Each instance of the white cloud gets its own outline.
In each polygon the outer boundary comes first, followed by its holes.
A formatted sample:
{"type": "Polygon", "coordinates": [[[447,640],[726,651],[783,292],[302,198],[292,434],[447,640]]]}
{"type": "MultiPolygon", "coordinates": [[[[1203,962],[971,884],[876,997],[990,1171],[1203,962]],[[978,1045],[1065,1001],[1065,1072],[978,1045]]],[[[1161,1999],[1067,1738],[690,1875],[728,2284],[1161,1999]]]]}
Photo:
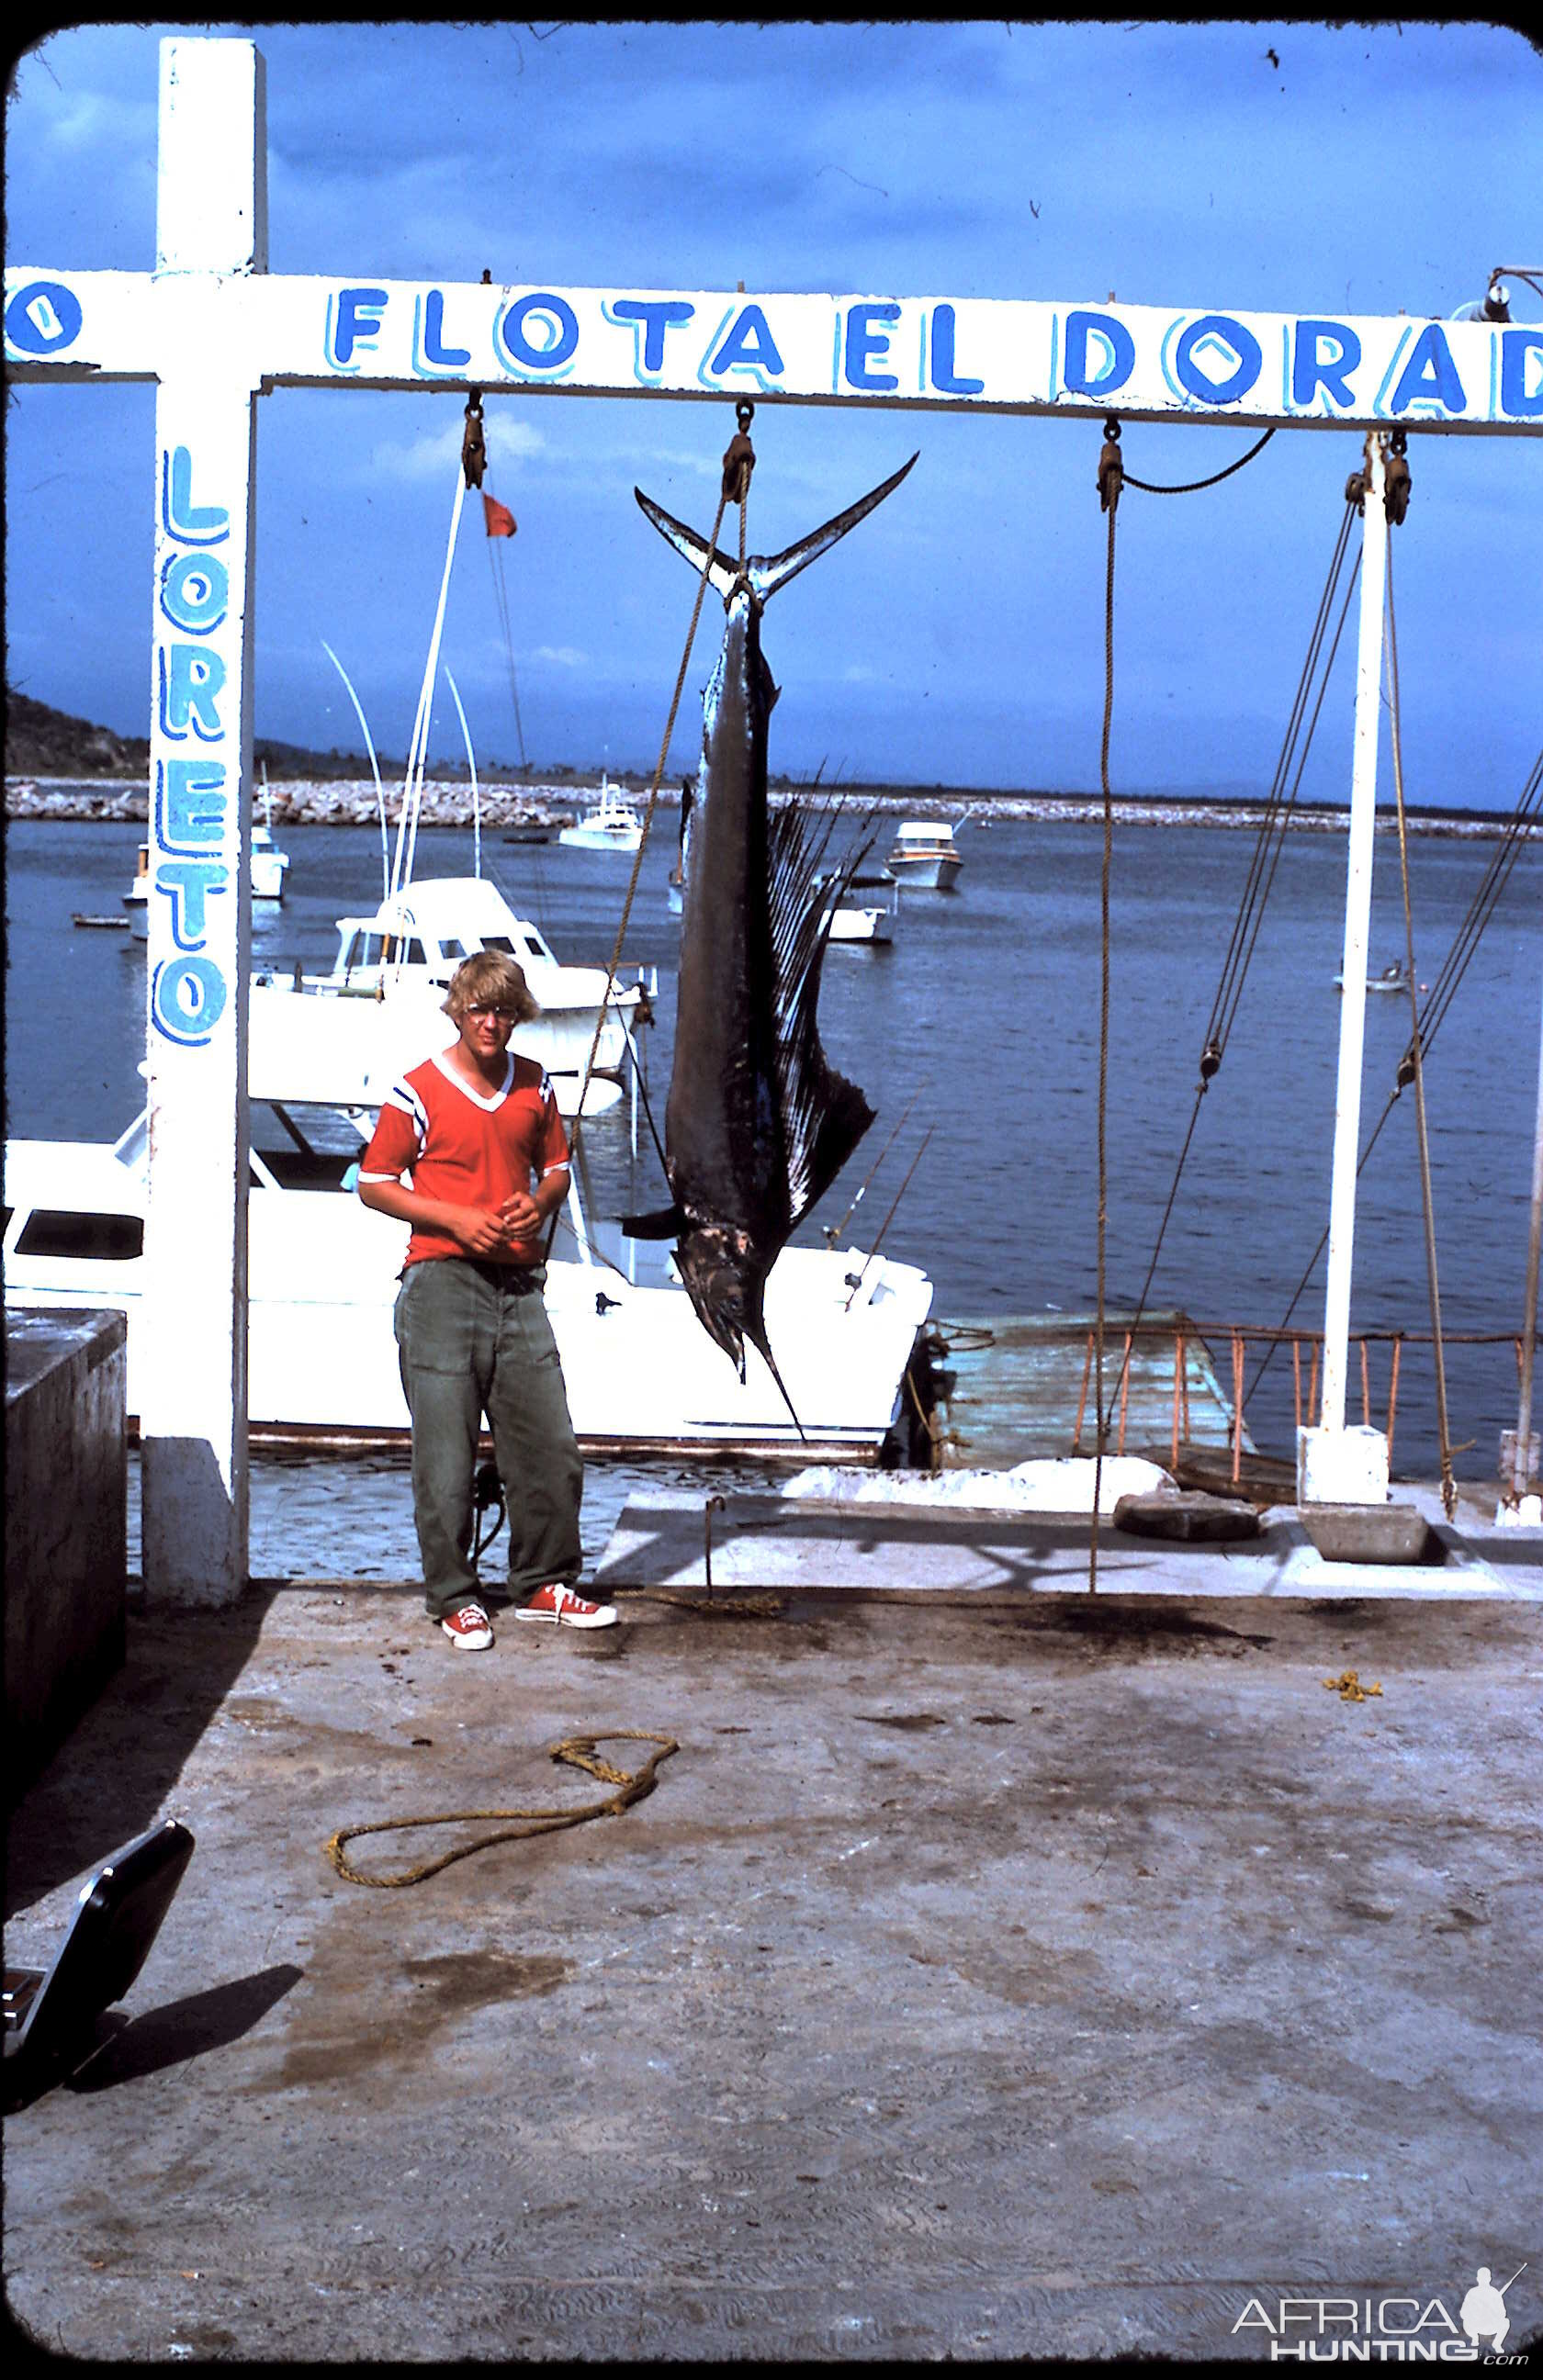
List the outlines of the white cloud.
{"type": "Polygon", "coordinates": [[[549,662],[564,668],[577,669],[587,666],[588,657],[583,651],[568,646],[559,647],[541,646],[535,649],[530,657],[532,661],[549,662]]]}
{"type": "MultiPolygon", "coordinates": [[[[449,479],[460,455],[465,425],[465,410],[456,410],[439,430],[407,441],[383,440],[371,450],[368,474],[412,482],[449,479]]],[[[547,443],[541,431],[527,421],[484,413],[484,431],[491,462],[526,461],[544,452],[547,443]]]]}

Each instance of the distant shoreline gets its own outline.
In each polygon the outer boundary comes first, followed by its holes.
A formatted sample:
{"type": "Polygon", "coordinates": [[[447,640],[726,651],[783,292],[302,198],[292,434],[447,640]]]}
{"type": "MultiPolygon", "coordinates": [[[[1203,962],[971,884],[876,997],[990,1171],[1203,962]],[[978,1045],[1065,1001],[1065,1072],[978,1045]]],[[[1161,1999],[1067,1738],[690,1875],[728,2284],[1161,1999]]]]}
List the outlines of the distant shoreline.
{"type": "MultiPolygon", "coordinates": [[[[989,827],[1001,820],[1102,824],[1103,809],[1100,795],[985,792],[851,784],[805,796],[814,807],[906,816],[934,815],[989,827]]],[[[6,780],[6,820],[50,820],[67,822],[146,823],[147,792],[142,779],[52,777],[39,774],[6,780]]],[[[380,810],[371,781],[300,779],[268,783],[267,795],[274,828],[379,824],[380,810]]],[[[1178,826],[1257,832],[1266,820],[1266,804],[1247,798],[1116,795],[1112,811],[1116,826],[1178,826]]],[[[480,788],[480,813],[484,827],[533,826],[558,830],[598,795],[598,783],[488,784],[480,788]]],[[[1412,836],[1495,837],[1510,821],[1497,813],[1410,808],[1406,824],[1412,836]]],[[[465,781],[426,781],[420,825],[469,828],[475,820],[470,789],[465,781]]],[[[1347,809],[1297,804],[1290,816],[1294,831],[1343,835],[1348,830],[1347,809]]],[[[661,787],[657,808],[678,810],[681,791],[675,784],[661,787]]],[[[1396,832],[1396,813],[1385,804],[1379,808],[1377,832],[1396,832]]],[[[641,809],[648,789],[623,780],[622,788],[641,809]]],[[[388,793],[388,826],[394,832],[400,791],[388,793]]],[[[773,785],[772,806],[796,796],[773,785]]]]}

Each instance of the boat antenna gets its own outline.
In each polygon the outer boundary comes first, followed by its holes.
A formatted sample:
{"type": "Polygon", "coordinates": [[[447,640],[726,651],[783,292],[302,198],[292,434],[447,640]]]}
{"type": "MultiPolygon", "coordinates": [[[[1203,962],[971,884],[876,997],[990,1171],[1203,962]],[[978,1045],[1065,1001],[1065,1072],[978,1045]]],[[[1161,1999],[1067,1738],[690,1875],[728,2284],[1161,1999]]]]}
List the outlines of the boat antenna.
{"type": "Polygon", "coordinates": [[[460,722],[467,751],[470,778],[473,811],[474,844],[474,877],[480,878],[480,832],[479,788],[474,754],[465,711],[453,674],[447,665],[445,674],[460,722]]]}
{"type": "Polygon", "coordinates": [[[338,672],[353,704],[365,741],[375,789],[381,831],[383,877],[383,900],[389,898],[389,849],[385,802],[378,760],[365,714],[356,691],[338,657],[324,638],[323,649],[338,672]]]}
{"type": "Polygon", "coordinates": [[[473,451],[473,428],[480,431],[480,393],[471,390],[467,408],[468,425],[462,458],[457,460],[453,507],[442,579],[409,751],[390,890],[393,895],[404,892],[412,876],[427,756],[432,693],[437,675],[451,573],[468,485],[479,483],[480,475],[473,451]]]}

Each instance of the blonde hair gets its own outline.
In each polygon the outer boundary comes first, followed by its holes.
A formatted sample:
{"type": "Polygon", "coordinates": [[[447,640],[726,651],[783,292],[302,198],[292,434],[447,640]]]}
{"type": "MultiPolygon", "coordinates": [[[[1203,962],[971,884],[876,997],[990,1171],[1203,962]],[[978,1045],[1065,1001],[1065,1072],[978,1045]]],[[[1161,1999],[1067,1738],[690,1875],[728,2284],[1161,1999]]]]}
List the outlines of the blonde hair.
{"type": "Polygon", "coordinates": [[[529,990],[522,967],[506,953],[483,948],[464,961],[452,976],[443,1011],[457,1021],[470,1006],[488,1003],[511,1012],[518,1024],[541,1014],[540,1005],[529,990]]]}

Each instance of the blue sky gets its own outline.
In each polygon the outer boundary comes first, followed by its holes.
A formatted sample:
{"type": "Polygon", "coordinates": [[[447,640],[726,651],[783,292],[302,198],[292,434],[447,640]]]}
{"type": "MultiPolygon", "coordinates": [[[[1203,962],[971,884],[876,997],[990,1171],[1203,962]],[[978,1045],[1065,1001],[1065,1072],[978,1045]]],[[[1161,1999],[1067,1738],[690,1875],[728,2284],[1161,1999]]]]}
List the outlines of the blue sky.
{"type": "MultiPolygon", "coordinates": [[[[13,71],[5,131],[7,263],[143,270],[153,264],[158,41],[168,30],[234,31],[255,37],[267,63],[272,271],[500,281],[910,294],[1446,316],[1481,293],[1493,265],[1543,266],[1543,56],[1503,26],[1270,23],[251,24],[82,24],[48,36],[13,71]]],[[[796,775],[1097,790],[1102,709],[1105,530],[1095,491],[1098,424],[781,404],[758,409],[751,545],[776,552],[921,451],[906,486],[768,613],[765,648],[784,694],[772,722],[772,768],[796,775]]],[[[691,608],[690,577],[637,512],[634,483],[705,529],[732,421],[706,403],[542,396],[517,411],[489,396],[490,483],[520,522],[502,553],[526,744],[532,761],[649,768],[656,757],[691,608]]],[[[1334,431],[1280,433],[1248,469],[1197,497],[1125,497],[1119,517],[1113,780],[1117,791],[1266,785],[1275,763],[1359,442],[1334,431]]],[[[381,747],[406,750],[436,599],[459,439],[458,396],[280,391],[260,407],[256,721],[260,735],[357,749],[354,717],[322,641],[344,658],[381,747]]],[[[1415,437],[1413,504],[1393,548],[1407,789],[1415,801],[1510,808],[1537,748],[1543,480],[1536,439],[1415,437]]],[[[126,733],[149,728],[152,398],[149,389],[25,386],[9,391],[6,449],[7,682],[126,733]]],[[[445,643],[483,767],[516,756],[505,648],[484,540],[468,527],[457,555],[445,643]]],[[[1252,443],[1239,428],[1129,424],[1127,468],[1156,481],[1200,478],[1252,443]]],[[[1347,797],[1352,688],[1347,650],[1318,733],[1308,794],[1347,797]]],[[[716,628],[709,607],[669,757],[672,776],[694,764],[716,628]]],[[[432,750],[460,752],[454,705],[441,687],[432,750]]],[[[1513,284],[1516,318],[1537,321],[1543,299],[1513,284]]]]}

